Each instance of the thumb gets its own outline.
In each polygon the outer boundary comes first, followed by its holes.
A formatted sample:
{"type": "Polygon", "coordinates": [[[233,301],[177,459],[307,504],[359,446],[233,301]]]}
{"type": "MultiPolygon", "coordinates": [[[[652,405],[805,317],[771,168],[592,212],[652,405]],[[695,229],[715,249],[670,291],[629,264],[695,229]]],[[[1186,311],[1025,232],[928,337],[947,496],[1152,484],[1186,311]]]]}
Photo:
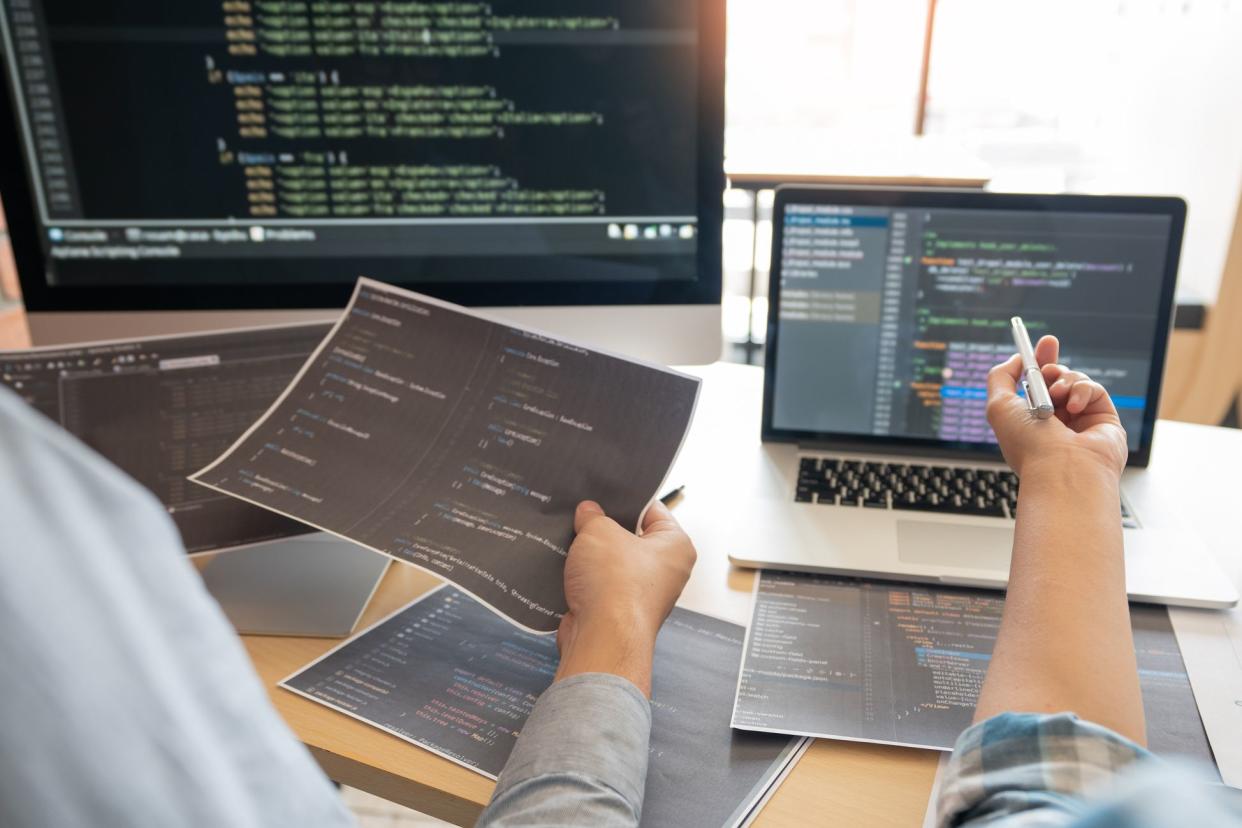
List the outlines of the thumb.
{"type": "Polygon", "coordinates": [[[644,537],[655,534],[674,532],[680,533],[683,531],[669,509],[657,499],[649,507],[643,516],[641,529],[644,537]]]}
{"type": "Polygon", "coordinates": [[[987,397],[989,406],[1010,406],[1017,398],[1017,389],[1019,380],[1021,376],[1021,361],[1019,355],[1015,353],[1004,362],[993,367],[987,375],[987,397]]]}
{"type": "Polygon", "coordinates": [[[606,517],[605,512],[599,504],[593,501],[584,501],[579,503],[576,509],[574,517],[574,527],[575,533],[581,533],[592,520],[601,517],[606,517]]]}
{"type": "Polygon", "coordinates": [[[1002,443],[1015,422],[1019,422],[1021,416],[1026,414],[1025,403],[1020,400],[1017,393],[1018,382],[1021,375],[1021,361],[1018,354],[1013,354],[1008,360],[992,368],[989,372],[987,380],[987,395],[986,416],[989,424],[1002,443]]]}

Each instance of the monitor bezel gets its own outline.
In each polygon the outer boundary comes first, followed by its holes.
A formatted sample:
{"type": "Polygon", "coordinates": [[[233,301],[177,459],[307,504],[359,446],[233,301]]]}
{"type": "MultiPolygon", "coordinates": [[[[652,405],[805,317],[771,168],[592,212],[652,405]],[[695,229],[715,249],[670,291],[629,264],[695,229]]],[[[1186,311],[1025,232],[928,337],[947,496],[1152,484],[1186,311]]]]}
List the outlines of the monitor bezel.
{"type": "Polygon", "coordinates": [[[1168,196],[1060,195],[997,193],[975,190],[787,186],[776,189],[773,210],[768,316],[766,330],[762,425],[762,440],[773,442],[792,442],[842,451],[876,451],[994,461],[1002,460],[999,449],[994,444],[909,437],[798,430],[775,428],[772,423],[775,394],[775,363],[780,345],[777,326],[780,295],[780,253],[782,245],[784,209],[790,203],[894,208],[905,207],[1158,215],[1170,217],[1171,224],[1162,280],[1155,339],[1160,347],[1154,348],[1138,448],[1129,452],[1127,466],[1144,468],[1149,462],[1172,321],[1177,273],[1187,208],[1182,198],[1168,196]]]}
{"type": "MultiPolygon", "coordinates": [[[[526,306],[719,305],[722,291],[721,252],[725,177],[723,169],[725,48],[725,0],[694,0],[698,8],[698,99],[696,129],[697,248],[694,280],[608,281],[603,280],[423,282],[393,280],[396,284],[466,306],[526,306]]],[[[15,111],[17,93],[7,70],[0,92],[0,190],[26,309],[33,312],[313,309],[341,308],[347,302],[357,275],[367,275],[365,261],[359,262],[358,271],[340,282],[292,281],[275,284],[229,284],[80,286],[51,285],[47,281],[48,261],[44,254],[30,176],[36,173],[27,167],[15,111]]]]}

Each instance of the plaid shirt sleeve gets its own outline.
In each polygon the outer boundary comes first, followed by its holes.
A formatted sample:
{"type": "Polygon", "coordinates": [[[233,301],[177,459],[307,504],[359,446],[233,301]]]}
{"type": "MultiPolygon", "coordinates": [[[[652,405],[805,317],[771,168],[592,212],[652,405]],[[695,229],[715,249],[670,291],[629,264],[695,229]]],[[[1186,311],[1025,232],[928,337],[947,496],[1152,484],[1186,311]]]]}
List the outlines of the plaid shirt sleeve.
{"type": "Polygon", "coordinates": [[[942,783],[937,809],[937,824],[942,828],[1169,828],[1192,825],[1196,828],[1222,828],[1242,826],[1242,794],[1218,784],[1207,784],[1201,768],[1157,760],[1144,749],[1109,730],[1066,713],[1051,715],[1005,713],[973,726],[960,736],[942,783]]]}
{"type": "Polygon", "coordinates": [[[1066,713],[1051,715],[1004,713],[967,729],[958,740],[942,785],[936,818],[940,828],[1003,824],[1007,828],[1069,825],[1091,810],[1086,796],[1106,794],[1120,770],[1151,755],[1146,750],[1109,730],[1066,713]]]}

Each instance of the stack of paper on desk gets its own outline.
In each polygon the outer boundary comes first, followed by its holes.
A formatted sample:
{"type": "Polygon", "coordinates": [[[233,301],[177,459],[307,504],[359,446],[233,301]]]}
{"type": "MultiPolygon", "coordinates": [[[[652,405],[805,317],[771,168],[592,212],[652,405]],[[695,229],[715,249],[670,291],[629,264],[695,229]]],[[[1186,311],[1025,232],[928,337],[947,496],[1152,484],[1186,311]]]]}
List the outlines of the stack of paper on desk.
{"type": "MultiPolygon", "coordinates": [[[[422,597],[282,682],[284,687],[389,732],[491,778],[497,777],[539,695],[550,685],[559,659],[553,639],[517,630],[455,588],[443,587],[422,597]]],[[[809,740],[765,734],[735,732],[728,728],[734,680],[742,646],[742,627],[683,609],[675,609],[658,636],[653,675],[651,751],[642,822],[644,826],[731,826],[746,823],[809,740]]]]}

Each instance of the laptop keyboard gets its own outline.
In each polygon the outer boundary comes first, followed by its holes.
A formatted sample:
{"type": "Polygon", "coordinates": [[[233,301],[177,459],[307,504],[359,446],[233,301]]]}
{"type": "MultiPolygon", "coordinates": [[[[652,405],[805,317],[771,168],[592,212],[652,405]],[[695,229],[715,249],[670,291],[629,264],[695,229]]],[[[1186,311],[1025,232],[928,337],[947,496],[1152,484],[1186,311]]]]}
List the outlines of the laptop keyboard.
{"type": "MultiPolygon", "coordinates": [[[[1018,478],[1013,472],[1006,470],[891,463],[831,458],[801,457],[795,501],[849,507],[934,512],[1014,519],[1017,512],[1018,478]]],[[[1121,507],[1123,526],[1133,528],[1138,526],[1123,501],[1121,507]]]]}

